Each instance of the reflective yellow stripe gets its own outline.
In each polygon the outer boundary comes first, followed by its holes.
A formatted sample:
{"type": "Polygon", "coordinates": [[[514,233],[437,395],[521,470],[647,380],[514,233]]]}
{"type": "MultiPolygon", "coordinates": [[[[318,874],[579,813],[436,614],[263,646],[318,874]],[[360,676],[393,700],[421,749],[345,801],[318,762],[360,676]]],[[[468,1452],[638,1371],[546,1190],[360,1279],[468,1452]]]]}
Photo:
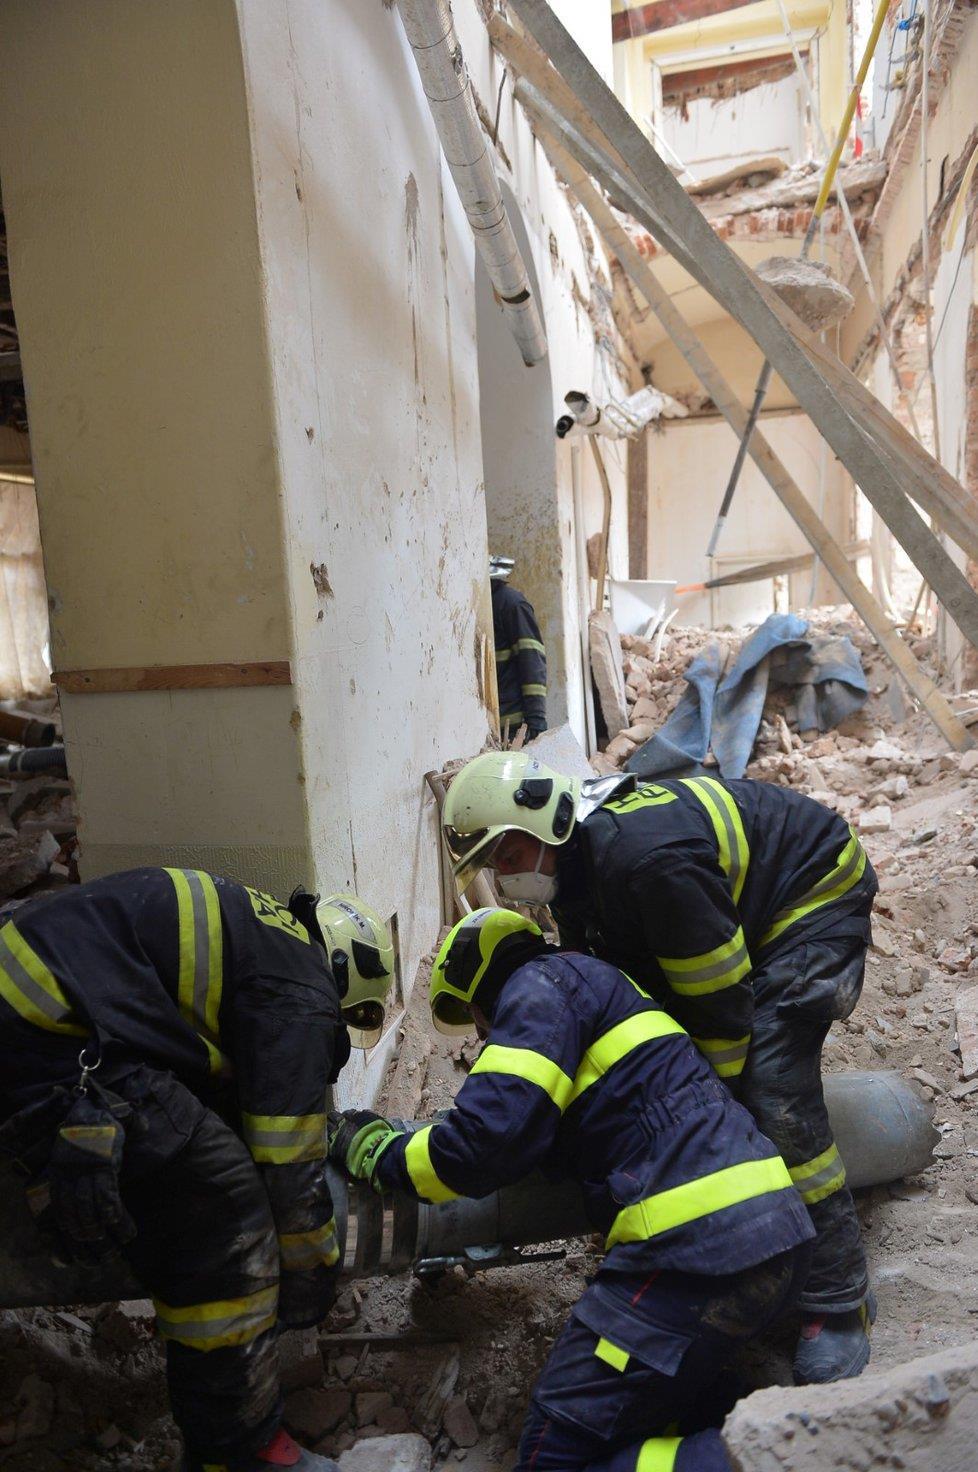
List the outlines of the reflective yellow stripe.
{"type": "Polygon", "coordinates": [[[539,640],[532,638],[519,638],[512,647],[514,651],[534,651],[540,653],[541,655],[545,654],[545,646],[539,640]]]}
{"type": "Polygon", "coordinates": [[[521,685],[521,693],[525,696],[535,697],[533,696],[546,697],[547,693],[547,685],[536,683],[530,683],[521,685]]]}
{"type": "Polygon", "coordinates": [[[631,1051],[647,1042],[669,1036],[683,1035],[684,1029],[663,1011],[656,1010],[640,1013],[616,1025],[598,1038],[585,1053],[573,1079],[552,1060],[533,1050],[491,1044],[486,1047],[469,1074],[501,1074],[519,1077],[540,1087],[562,1112],[631,1051]]]}
{"type": "Polygon", "coordinates": [[[0,929],[0,994],[10,1007],[27,1022],[44,1030],[67,1036],[86,1037],[89,1029],[81,1025],[68,1000],[53,974],[19,932],[11,921],[0,929]]]}
{"type": "Polygon", "coordinates": [[[712,1213],[767,1193],[784,1189],[792,1186],[791,1175],[780,1156],[773,1156],[763,1160],[743,1162],[655,1194],[623,1209],[615,1219],[606,1241],[608,1249],[621,1242],[643,1241],[712,1213]]]}
{"type": "Polygon", "coordinates": [[[778,912],[771,927],[761,936],[761,946],[769,944],[791,925],[815,910],[840,899],[859,882],[865,870],[867,857],[854,831],[850,828],[851,838],[842,850],[834,867],[824,878],[797,899],[788,907],[778,912]]]}
{"type": "Polygon", "coordinates": [[[524,723],[524,716],[521,710],[500,716],[502,726],[513,725],[518,725],[524,723]]]}
{"type": "Polygon", "coordinates": [[[276,1323],[278,1288],[274,1286],[241,1298],[182,1307],[173,1307],[154,1299],[158,1331],[162,1337],[203,1352],[229,1346],[249,1343],[276,1323]]]}
{"type": "Polygon", "coordinates": [[[576,1074],[568,1104],[573,1102],[630,1052],[646,1042],[665,1037],[683,1034],[684,1029],[665,1012],[656,1010],[640,1013],[618,1024],[605,1033],[586,1051],[576,1074]]]}
{"type": "Polygon", "coordinates": [[[470,1076],[480,1074],[501,1074],[518,1077],[541,1087],[562,1113],[570,1101],[575,1082],[555,1062],[534,1050],[496,1045],[489,1045],[483,1051],[470,1071],[470,1076]]]}
{"type": "Polygon", "coordinates": [[[693,1037],[692,1040],[698,1049],[707,1059],[720,1077],[736,1077],[743,1071],[749,1050],[751,1034],[738,1039],[722,1039],[693,1037]]]}
{"type": "Polygon", "coordinates": [[[278,1240],[283,1267],[289,1270],[309,1270],[321,1266],[333,1266],[339,1259],[340,1254],[337,1241],[335,1219],[331,1218],[327,1223],[308,1232],[280,1234],[278,1240]]]}
{"type": "Polygon", "coordinates": [[[507,662],[512,656],[512,649],[508,647],[504,648],[500,648],[494,649],[496,664],[507,662]]]}
{"type": "Polygon", "coordinates": [[[678,1451],[682,1438],[674,1437],[661,1437],[647,1440],[640,1449],[636,1463],[636,1472],[673,1472],[678,1451]]]}
{"type": "Polygon", "coordinates": [[[210,875],[202,871],[166,868],[176,891],[178,911],[179,955],[178,1004],[181,1014],[201,1037],[207,1047],[212,1073],[227,1071],[227,1061],[220,1052],[219,1018],[223,981],[223,942],[220,909],[216,888],[210,875]]]}
{"type": "Polygon", "coordinates": [[[606,1339],[600,1338],[597,1343],[595,1350],[595,1356],[620,1372],[624,1372],[630,1357],[626,1351],[616,1346],[606,1339]]]}
{"type": "Polygon", "coordinates": [[[244,1138],[256,1163],[269,1164],[283,1164],[322,1159],[326,1157],[326,1113],[301,1116],[267,1116],[242,1113],[242,1121],[244,1138]]]}
{"type": "Polygon", "coordinates": [[[433,1126],[429,1125],[412,1134],[405,1148],[405,1164],[415,1189],[424,1199],[436,1203],[458,1199],[460,1194],[453,1191],[442,1182],[434,1168],[430,1157],[429,1138],[433,1126]]]}
{"type": "Polygon", "coordinates": [[[845,1166],[834,1142],[828,1149],[813,1159],[790,1169],[791,1178],[806,1204],[811,1206],[842,1188],[846,1181],[845,1166]]]}
{"type": "Polygon", "coordinates": [[[117,1134],[116,1126],[62,1126],[59,1131],[59,1135],[80,1150],[106,1160],[111,1160],[117,1134]]]}
{"type": "Polygon", "coordinates": [[[703,805],[710,817],[718,842],[718,854],[720,866],[730,881],[734,904],[739,902],[747,874],[750,854],[741,816],[735,800],[721,783],[711,778],[682,779],[684,784],[703,805]]]}
{"type": "Polygon", "coordinates": [[[656,957],[672,991],[678,994],[693,996],[713,993],[734,985],[749,974],[752,965],[742,927],[738,927],[734,937],[710,951],[686,958],[656,957]]]}

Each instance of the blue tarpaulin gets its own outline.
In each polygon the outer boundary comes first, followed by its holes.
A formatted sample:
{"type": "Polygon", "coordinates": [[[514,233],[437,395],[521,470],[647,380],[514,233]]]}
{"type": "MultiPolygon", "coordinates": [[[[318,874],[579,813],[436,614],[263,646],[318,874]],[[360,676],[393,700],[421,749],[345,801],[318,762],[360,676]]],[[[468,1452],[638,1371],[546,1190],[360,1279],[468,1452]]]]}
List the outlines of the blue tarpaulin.
{"type": "Polygon", "coordinates": [[[661,729],[633,753],[625,768],[643,778],[698,770],[712,747],[722,777],[741,778],[750,759],[770,683],[794,688],[798,729],[827,731],[858,709],[867,698],[868,688],[858,652],[848,636],[808,636],[808,622],[794,614],[772,614],[745,642],[728,674],[723,673],[723,649],[717,641],[708,645],[686,669],[687,690],[661,729]]]}

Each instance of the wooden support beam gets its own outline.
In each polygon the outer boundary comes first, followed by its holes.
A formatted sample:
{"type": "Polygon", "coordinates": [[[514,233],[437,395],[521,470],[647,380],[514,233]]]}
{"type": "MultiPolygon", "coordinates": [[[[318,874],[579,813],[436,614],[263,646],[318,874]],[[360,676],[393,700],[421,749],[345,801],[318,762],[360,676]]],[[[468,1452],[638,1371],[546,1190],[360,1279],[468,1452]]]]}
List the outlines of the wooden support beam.
{"type": "MultiPolygon", "coordinates": [[[[905,485],[854,416],[847,371],[840,366],[842,377],[830,383],[813,359],[807,344],[814,337],[716,234],[552,11],[547,0],[509,0],[513,8],[625,163],[637,184],[629,192],[638,196],[652,232],[664,238],[679,262],[751,336],[907,552],[967,640],[978,649],[978,595],[908,499],[905,485]]],[[[915,497],[929,494],[925,477],[918,473],[915,497]]],[[[931,476],[937,465],[927,456],[931,476]]]]}
{"type": "Polygon", "coordinates": [[[700,96],[728,97],[746,91],[754,86],[777,81],[794,73],[794,62],[789,53],[761,58],[748,58],[716,63],[707,66],[663,74],[662,79],[663,102],[674,104],[700,96]]]}
{"type": "MultiPolygon", "coordinates": [[[[820,559],[880,645],[909,689],[953,748],[961,751],[975,745],[967,730],[893,628],[879,604],[858,577],[841,546],[834,539],[758,428],[750,439],[749,453],[820,559]]],[[[682,316],[581,166],[563,147],[560,139],[538,118],[538,136],[553,165],[590,215],[609,250],[617,257],[739,439],[747,426],[748,413],[710,358],[700,339],[682,316]]]]}
{"type": "Polygon", "coordinates": [[[50,679],[62,692],[75,694],[136,693],[156,691],[274,686],[287,686],[293,683],[289,661],[267,661],[239,664],[215,664],[168,666],[101,668],[55,671],[50,679]]]}
{"type": "MultiPolygon", "coordinates": [[[[973,500],[948,471],[931,457],[823,343],[774,297],[775,306],[790,328],[822,372],[825,381],[847,397],[853,421],[896,488],[893,515],[907,527],[907,542],[893,523],[891,529],[922,572],[914,547],[925,557],[939,561],[950,562],[940,545],[919,535],[916,512],[905,504],[901,488],[905,485],[920,507],[974,559],[978,561],[978,521],[973,500]]],[[[648,230],[657,229],[647,200],[637,188],[630,174],[618,170],[610,155],[565,116],[541,90],[521,79],[515,86],[516,98],[561,131],[565,146],[585,169],[648,230]]],[[[684,244],[677,238],[663,235],[672,254],[694,275],[695,268],[684,244]]],[[[874,505],[872,490],[863,487],[874,505]]],[[[885,521],[887,513],[877,505],[885,521]]]]}
{"type": "Polygon", "coordinates": [[[752,4],[756,0],[652,0],[652,3],[640,4],[612,16],[612,40],[616,43],[654,33],[752,4]]]}

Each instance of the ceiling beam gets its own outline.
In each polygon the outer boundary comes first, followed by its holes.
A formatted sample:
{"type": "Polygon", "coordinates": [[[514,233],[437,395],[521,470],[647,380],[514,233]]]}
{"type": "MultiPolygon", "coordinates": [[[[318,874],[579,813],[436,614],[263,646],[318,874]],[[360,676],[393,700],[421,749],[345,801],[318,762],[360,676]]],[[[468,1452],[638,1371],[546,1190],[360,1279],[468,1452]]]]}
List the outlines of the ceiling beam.
{"type": "Polygon", "coordinates": [[[612,38],[615,43],[654,33],[752,4],[756,0],[653,0],[653,3],[642,4],[612,15],[612,38]]]}
{"type": "Polygon", "coordinates": [[[779,80],[794,73],[794,63],[789,54],[763,58],[748,58],[677,72],[664,73],[662,79],[663,102],[677,102],[703,95],[731,96],[757,85],[779,80]]]}

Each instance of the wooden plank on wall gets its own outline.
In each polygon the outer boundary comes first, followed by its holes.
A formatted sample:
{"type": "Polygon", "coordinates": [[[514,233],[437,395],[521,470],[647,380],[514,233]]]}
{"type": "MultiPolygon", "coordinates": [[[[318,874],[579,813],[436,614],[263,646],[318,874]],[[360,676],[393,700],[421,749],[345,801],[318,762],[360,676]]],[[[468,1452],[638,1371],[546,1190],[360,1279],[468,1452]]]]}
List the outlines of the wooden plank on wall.
{"type": "Polygon", "coordinates": [[[291,667],[289,661],[264,661],[260,662],[164,666],[148,666],[60,670],[52,673],[52,682],[63,692],[72,694],[129,693],[176,690],[236,688],[292,685],[291,667]]]}

